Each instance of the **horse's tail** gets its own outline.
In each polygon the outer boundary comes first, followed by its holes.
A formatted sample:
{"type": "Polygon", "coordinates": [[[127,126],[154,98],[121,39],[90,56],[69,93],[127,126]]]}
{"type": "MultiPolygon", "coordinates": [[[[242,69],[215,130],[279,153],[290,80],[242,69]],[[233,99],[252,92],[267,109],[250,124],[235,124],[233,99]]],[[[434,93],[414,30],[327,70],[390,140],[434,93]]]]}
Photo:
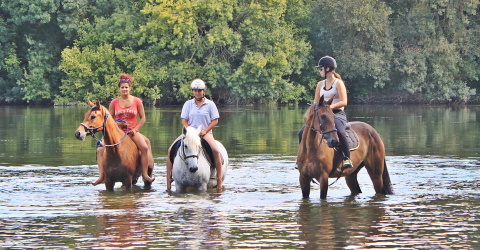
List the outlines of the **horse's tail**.
{"type": "Polygon", "coordinates": [[[389,175],[387,167],[386,161],[384,158],[384,170],[382,175],[383,183],[383,188],[382,193],[385,194],[393,194],[393,192],[389,175]]]}

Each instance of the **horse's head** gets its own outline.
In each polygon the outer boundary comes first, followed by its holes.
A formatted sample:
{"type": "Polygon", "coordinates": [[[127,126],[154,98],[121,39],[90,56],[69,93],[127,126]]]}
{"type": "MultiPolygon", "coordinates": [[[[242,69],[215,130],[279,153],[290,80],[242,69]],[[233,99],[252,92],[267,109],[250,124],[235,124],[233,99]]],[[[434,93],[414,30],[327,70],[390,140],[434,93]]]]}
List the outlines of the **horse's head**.
{"type": "Polygon", "coordinates": [[[184,159],[183,159],[186,163],[188,167],[190,172],[195,173],[198,169],[198,159],[202,149],[201,143],[201,139],[199,135],[202,129],[201,125],[198,129],[191,127],[184,127],[183,132],[184,136],[183,141],[181,147],[182,154],[184,159]]]}
{"type": "Polygon", "coordinates": [[[89,100],[88,103],[90,108],[85,114],[83,122],[80,125],[75,132],[75,137],[78,139],[83,141],[85,139],[86,135],[90,135],[95,133],[95,132],[103,130],[105,126],[106,120],[108,117],[108,112],[105,107],[101,105],[97,100],[95,104],[89,100]]]}
{"type": "Polygon", "coordinates": [[[311,129],[318,133],[321,133],[323,138],[327,141],[328,146],[332,148],[338,146],[339,141],[335,126],[334,120],[335,116],[330,106],[333,100],[333,96],[329,101],[324,100],[324,96],[322,95],[319,102],[312,105],[310,109],[312,110],[306,114],[311,114],[306,117],[306,124],[310,125],[311,129]]]}

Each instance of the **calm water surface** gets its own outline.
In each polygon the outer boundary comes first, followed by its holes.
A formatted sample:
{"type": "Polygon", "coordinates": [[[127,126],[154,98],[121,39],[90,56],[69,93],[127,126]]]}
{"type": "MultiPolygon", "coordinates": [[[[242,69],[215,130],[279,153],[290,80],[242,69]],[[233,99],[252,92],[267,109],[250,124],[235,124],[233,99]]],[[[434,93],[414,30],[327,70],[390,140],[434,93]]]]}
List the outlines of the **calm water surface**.
{"type": "Polygon", "coordinates": [[[348,110],[348,119],[365,121],[371,124],[381,133],[387,147],[387,163],[395,194],[387,196],[376,196],[366,171],[362,170],[358,176],[363,193],[352,197],[343,179],[329,188],[327,200],[319,200],[319,187],[314,184],[310,199],[303,201],[298,181],[298,171],[294,168],[297,148],[296,133],[303,123],[303,117],[306,107],[229,107],[220,109],[221,125],[214,130],[216,137],[226,146],[232,160],[222,195],[212,191],[202,194],[166,194],[164,181],[166,149],[181,130],[179,115],[181,107],[147,108],[148,123],[141,129],[151,140],[154,147],[155,167],[154,174],[157,178],[152,190],[144,190],[141,185],[134,188],[133,192],[127,193],[117,184],[115,192],[106,192],[103,185],[93,187],[88,183],[96,179],[98,172],[95,162],[95,146],[90,137],[82,143],[74,138],[73,133],[83,118],[86,107],[4,107],[0,111],[0,249],[50,248],[101,249],[133,249],[156,248],[185,249],[321,249],[328,248],[351,249],[379,248],[394,249],[430,249],[435,248],[480,249],[480,166],[478,148],[480,107],[474,106],[456,109],[440,107],[372,106],[351,106],[348,110]]]}

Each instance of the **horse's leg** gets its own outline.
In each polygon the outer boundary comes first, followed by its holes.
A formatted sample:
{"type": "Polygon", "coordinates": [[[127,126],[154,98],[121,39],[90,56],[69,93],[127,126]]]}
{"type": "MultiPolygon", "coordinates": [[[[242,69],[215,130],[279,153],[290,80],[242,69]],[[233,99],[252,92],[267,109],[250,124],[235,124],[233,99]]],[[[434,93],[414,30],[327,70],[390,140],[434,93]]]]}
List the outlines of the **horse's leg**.
{"type": "Polygon", "coordinates": [[[208,180],[207,182],[203,183],[198,187],[198,191],[205,192],[207,189],[208,180]]]}
{"type": "Polygon", "coordinates": [[[382,193],[385,194],[393,194],[393,189],[392,191],[391,183],[388,171],[387,169],[386,160],[384,160],[384,170],[382,175],[383,183],[383,188],[382,193]]]}
{"type": "Polygon", "coordinates": [[[175,182],[175,186],[176,192],[182,192],[187,188],[181,184],[181,181],[177,181],[179,182],[175,182]]]}
{"type": "Polygon", "coordinates": [[[103,147],[99,147],[97,150],[97,163],[99,171],[99,175],[98,179],[94,182],[91,182],[92,185],[95,186],[102,183],[105,183],[105,175],[104,166],[105,148],[103,147]]]}
{"type": "Polygon", "coordinates": [[[370,151],[365,160],[365,166],[372,182],[376,193],[378,194],[382,194],[383,192],[383,179],[382,175],[385,170],[384,159],[384,157],[380,158],[378,157],[380,157],[374,150],[370,149],[369,148],[370,151]]]}
{"type": "Polygon", "coordinates": [[[113,191],[114,189],[115,182],[110,179],[111,178],[106,178],[105,185],[106,190],[109,191],[113,191]]]}
{"type": "Polygon", "coordinates": [[[345,177],[346,183],[350,190],[352,195],[362,193],[361,189],[358,182],[358,173],[363,166],[363,163],[359,165],[355,171],[345,177]]]}
{"type": "Polygon", "coordinates": [[[129,176],[122,182],[124,186],[126,191],[131,191],[132,187],[132,176],[129,176]]]}
{"type": "MultiPolygon", "coordinates": [[[[148,189],[151,188],[152,182],[145,182],[144,185],[144,187],[148,189]]],[[[153,164],[151,168],[150,166],[148,170],[148,175],[151,176],[152,176],[153,172],[153,164]]]]}
{"type": "Polygon", "coordinates": [[[302,192],[303,199],[304,198],[309,198],[310,191],[310,187],[312,179],[312,178],[301,173],[300,174],[299,180],[302,192]]]}
{"type": "Polygon", "coordinates": [[[319,179],[320,185],[320,199],[326,199],[328,190],[328,177],[329,177],[327,172],[326,171],[322,171],[322,173],[319,179]]]}

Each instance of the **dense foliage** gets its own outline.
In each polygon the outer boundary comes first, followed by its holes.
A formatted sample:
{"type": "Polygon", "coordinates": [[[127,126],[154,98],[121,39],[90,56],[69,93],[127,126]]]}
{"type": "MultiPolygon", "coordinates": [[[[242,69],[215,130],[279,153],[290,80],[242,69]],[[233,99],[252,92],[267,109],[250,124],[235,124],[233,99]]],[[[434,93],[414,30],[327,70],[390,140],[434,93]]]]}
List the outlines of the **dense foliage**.
{"type": "Polygon", "coordinates": [[[0,103],[19,103],[23,102],[69,104],[83,102],[86,98],[106,102],[118,95],[116,79],[121,72],[131,73],[135,78],[133,94],[142,98],[147,104],[182,103],[190,94],[188,87],[193,78],[203,78],[207,83],[207,92],[216,102],[230,104],[263,103],[296,103],[311,101],[316,82],[321,79],[313,66],[322,55],[334,55],[339,65],[338,72],[342,75],[349,91],[349,99],[355,102],[381,100],[402,102],[406,96],[441,102],[480,100],[475,93],[480,81],[480,4],[478,0],[351,0],[347,1],[303,0],[93,0],[0,1],[0,103]]]}

